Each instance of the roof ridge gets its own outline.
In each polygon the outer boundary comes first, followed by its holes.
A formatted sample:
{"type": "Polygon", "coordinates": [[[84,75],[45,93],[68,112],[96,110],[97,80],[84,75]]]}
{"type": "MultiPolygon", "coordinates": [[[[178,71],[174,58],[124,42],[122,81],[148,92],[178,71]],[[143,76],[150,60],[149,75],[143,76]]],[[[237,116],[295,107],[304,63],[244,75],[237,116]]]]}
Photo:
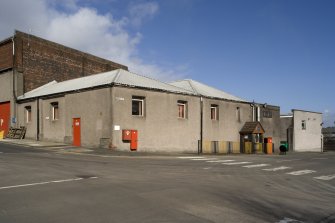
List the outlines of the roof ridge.
{"type": "Polygon", "coordinates": [[[114,83],[118,80],[121,73],[121,69],[122,70],[120,67],[118,70],[117,68],[117,73],[113,79],[111,83],[114,83]]]}
{"type": "Polygon", "coordinates": [[[195,88],[192,83],[194,81],[191,79],[185,79],[189,84],[193,91],[198,95],[202,96],[195,88]]]}

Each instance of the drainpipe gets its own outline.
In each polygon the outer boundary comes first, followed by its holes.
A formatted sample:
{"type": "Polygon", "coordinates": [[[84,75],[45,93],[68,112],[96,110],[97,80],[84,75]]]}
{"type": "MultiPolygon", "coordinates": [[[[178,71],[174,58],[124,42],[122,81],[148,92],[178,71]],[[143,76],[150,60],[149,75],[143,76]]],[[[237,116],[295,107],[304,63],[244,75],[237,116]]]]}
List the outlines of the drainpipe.
{"type": "Polygon", "coordinates": [[[200,145],[198,147],[198,154],[202,153],[203,147],[202,149],[203,143],[203,98],[204,97],[200,96],[200,143],[199,143],[200,145]]]}
{"type": "MultiPolygon", "coordinates": [[[[16,106],[17,98],[15,90],[15,68],[14,70],[15,63],[15,40],[14,42],[15,32],[12,38],[11,37],[12,43],[12,79],[13,95],[13,116],[15,119],[16,122],[16,106]]],[[[12,123],[12,120],[11,121],[12,123]]]]}
{"type": "Polygon", "coordinates": [[[36,124],[37,122],[37,125],[36,134],[37,132],[36,136],[36,140],[39,141],[40,127],[40,122],[39,115],[40,117],[39,112],[40,114],[39,105],[39,98],[37,98],[37,110],[36,115],[37,113],[36,117],[37,115],[37,120],[36,124]]]}

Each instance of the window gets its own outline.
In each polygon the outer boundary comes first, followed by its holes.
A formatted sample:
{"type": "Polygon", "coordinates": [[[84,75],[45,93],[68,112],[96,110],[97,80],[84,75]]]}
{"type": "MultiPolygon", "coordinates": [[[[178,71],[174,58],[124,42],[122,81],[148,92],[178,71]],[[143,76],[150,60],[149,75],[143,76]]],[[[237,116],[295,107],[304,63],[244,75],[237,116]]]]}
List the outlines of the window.
{"type": "Polygon", "coordinates": [[[52,109],[52,120],[58,120],[59,118],[59,106],[58,102],[53,102],[51,103],[52,109]]]}
{"type": "Polygon", "coordinates": [[[236,110],[236,118],[238,122],[241,122],[241,116],[240,107],[237,107],[236,110]]]}
{"type": "Polygon", "coordinates": [[[264,110],[263,113],[263,117],[266,118],[272,118],[272,111],[266,110],[264,110]]]}
{"type": "Polygon", "coordinates": [[[211,120],[219,120],[218,113],[218,105],[212,104],[210,108],[211,114],[211,120]]]}
{"type": "Polygon", "coordinates": [[[303,119],[301,123],[302,129],[302,130],[306,130],[306,121],[304,120],[303,119]]]}
{"type": "Polygon", "coordinates": [[[134,96],[132,98],[132,115],[137,116],[144,116],[144,99],[145,99],[144,97],[134,96]]]}
{"type": "Polygon", "coordinates": [[[30,123],[32,120],[32,113],[31,106],[27,106],[25,107],[26,113],[26,123],[30,123]]]}
{"type": "Polygon", "coordinates": [[[187,103],[186,101],[182,101],[178,100],[177,104],[178,108],[178,118],[181,118],[186,119],[187,117],[187,103]]]}

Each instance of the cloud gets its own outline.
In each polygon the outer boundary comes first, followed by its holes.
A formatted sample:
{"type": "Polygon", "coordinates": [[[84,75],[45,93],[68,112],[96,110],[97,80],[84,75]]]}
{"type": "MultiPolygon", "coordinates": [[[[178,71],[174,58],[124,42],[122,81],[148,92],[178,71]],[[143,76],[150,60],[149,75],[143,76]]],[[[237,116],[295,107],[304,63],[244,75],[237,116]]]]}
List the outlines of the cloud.
{"type": "Polygon", "coordinates": [[[182,78],[184,74],[179,74],[178,69],[173,69],[162,66],[156,63],[149,63],[143,60],[139,54],[138,47],[142,39],[142,34],[139,32],[131,33],[128,28],[135,25],[138,29],[142,25],[144,20],[152,18],[157,12],[159,8],[158,4],[154,2],[148,2],[137,4],[131,4],[129,7],[129,16],[118,19],[114,18],[111,13],[102,14],[95,8],[80,5],[80,1],[74,0],[67,1],[61,0],[60,2],[68,2],[59,6],[59,1],[53,0],[49,1],[45,0],[9,0],[4,2],[0,8],[0,38],[10,37],[15,29],[27,32],[31,29],[31,33],[76,49],[96,55],[128,66],[130,71],[162,80],[168,81],[182,78]]]}
{"type": "Polygon", "coordinates": [[[159,5],[155,2],[146,2],[144,3],[136,4],[132,4],[130,5],[128,11],[129,9],[130,19],[133,26],[138,27],[142,25],[144,19],[150,19],[157,13],[159,9],[159,5]]]}

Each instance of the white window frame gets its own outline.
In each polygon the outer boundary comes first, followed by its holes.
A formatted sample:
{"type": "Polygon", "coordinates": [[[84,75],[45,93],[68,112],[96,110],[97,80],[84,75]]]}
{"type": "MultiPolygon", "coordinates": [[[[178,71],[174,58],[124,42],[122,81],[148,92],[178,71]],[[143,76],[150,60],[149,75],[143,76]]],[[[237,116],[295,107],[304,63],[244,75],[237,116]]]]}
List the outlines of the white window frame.
{"type": "Polygon", "coordinates": [[[144,115],[144,102],[145,98],[143,97],[138,97],[134,96],[132,99],[132,115],[135,116],[139,116],[143,117],[144,115]],[[138,102],[139,110],[138,108],[139,114],[134,114],[133,111],[133,102],[138,102]]]}
{"type": "Polygon", "coordinates": [[[178,114],[178,118],[183,119],[187,119],[187,102],[185,101],[179,101],[177,102],[178,114]],[[180,112],[180,108],[182,108],[182,113],[180,112]]]}
{"type": "Polygon", "coordinates": [[[219,120],[218,111],[218,105],[212,104],[210,108],[210,114],[211,120],[219,120]],[[213,111],[214,113],[214,118],[213,115],[213,111]]]}
{"type": "Polygon", "coordinates": [[[32,110],[31,106],[27,106],[25,107],[26,115],[26,123],[30,123],[32,120],[32,110]]]}
{"type": "Polygon", "coordinates": [[[59,114],[60,116],[59,111],[59,103],[57,102],[53,102],[52,104],[51,102],[52,110],[52,120],[54,121],[59,120],[59,114]],[[57,109],[57,113],[56,111],[57,109]]]}

